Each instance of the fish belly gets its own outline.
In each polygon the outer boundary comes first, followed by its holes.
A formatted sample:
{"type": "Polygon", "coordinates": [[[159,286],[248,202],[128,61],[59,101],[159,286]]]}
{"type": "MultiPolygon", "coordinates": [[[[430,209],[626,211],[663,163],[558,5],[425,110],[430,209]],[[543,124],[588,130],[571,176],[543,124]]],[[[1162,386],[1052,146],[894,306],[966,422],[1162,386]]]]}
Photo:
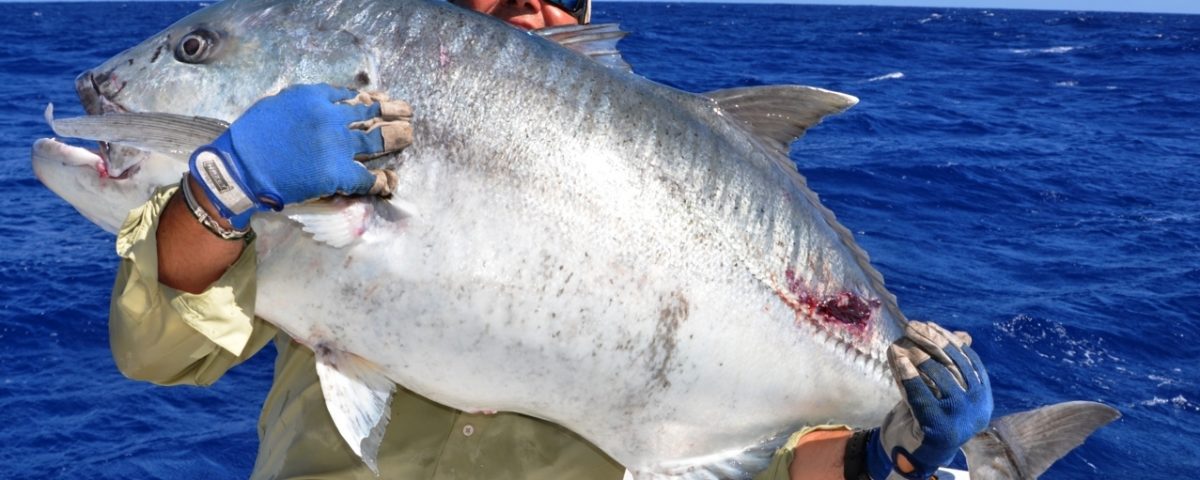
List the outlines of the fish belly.
{"type": "Polygon", "coordinates": [[[431,160],[434,155],[407,159],[401,187],[409,216],[399,221],[373,221],[352,245],[339,249],[317,242],[284,217],[261,221],[258,313],[303,343],[353,353],[381,367],[393,381],[435,401],[467,411],[512,411],[554,421],[582,435],[629,468],[646,470],[721,453],[732,455],[806,425],[827,423],[876,424],[896,399],[886,383],[848,365],[841,350],[814,328],[795,319],[797,314],[715,242],[698,241],[688,215],[668,192],[635,182],[637,201],[616,208],[596,209],[583,196],[564,188],[529,191],[530,186],[431,160]]]}

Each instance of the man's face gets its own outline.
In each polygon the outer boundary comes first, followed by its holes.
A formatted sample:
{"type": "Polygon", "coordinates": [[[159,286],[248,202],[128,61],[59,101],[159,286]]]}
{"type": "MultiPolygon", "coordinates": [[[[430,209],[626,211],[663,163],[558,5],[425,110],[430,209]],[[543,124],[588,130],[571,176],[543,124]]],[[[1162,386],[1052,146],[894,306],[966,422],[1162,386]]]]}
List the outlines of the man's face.
{"type": "Polygon", "coordinates": [[[519,28],[530,30],[547,27],[578,24],[577,20],[567,12],[542,0],[451,0],[451,3],[501,19],[519,28]]]}

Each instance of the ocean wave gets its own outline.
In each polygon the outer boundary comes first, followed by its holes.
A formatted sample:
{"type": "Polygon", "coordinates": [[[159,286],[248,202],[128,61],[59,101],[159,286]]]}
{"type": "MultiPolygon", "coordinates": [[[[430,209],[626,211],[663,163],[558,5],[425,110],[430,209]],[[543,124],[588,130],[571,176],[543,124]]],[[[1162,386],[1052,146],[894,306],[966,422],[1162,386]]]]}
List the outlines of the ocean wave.
{"type": "Polygon", "coordinates": [[[900,79],[905,78],[905,74],[902,72],[893,72],[887,74],[871,78],[866,82],[873,82],[885,80],[900,79]]]}
{"type": "Polygon", "coordinates": [[[994,324],[1002,335],[1019,343],[1041,358],[1079,367],[1092,367],[1111,362],[1118,363],[1123,361],[1111,352],[1102,338],[1077,337],[1062,323],[1051,320],[1038,318],[1023,314],[1018,314],[1008,320],[994,324]]]}
{"type": "Polygon", "coordinates": [[[1151,399],[1138,402],[1139,405],[1152,407],[1155,406],[1169,405],[1181,410],[1200,411],[1200,407],[1187,399],[1184,395],[1180,394],[1168,399],[1156,396],[1152,397],[1151,399]]]}
{"type": "Polygon", "coordinates": [[[1065,54],[1079,49],[1082,47],[1072,46],[1057,46],[1053,47],[1036,49],[1009,49],[1009,52],[1017,54],[1028,54],[1032,53],[1047,54],[1065,54]]]}

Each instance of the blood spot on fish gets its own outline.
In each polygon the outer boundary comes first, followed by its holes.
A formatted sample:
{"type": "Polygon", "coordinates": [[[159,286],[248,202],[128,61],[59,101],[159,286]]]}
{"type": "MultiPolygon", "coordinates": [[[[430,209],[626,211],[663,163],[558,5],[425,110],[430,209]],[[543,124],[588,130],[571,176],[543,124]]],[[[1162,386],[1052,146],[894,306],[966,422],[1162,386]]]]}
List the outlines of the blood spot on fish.
{"type": "Polygon", "coordinates": [[[879,306],[878,301],[867,302],[850,292],[844,292],[835,296],[823,299],[817,307],[816,312],[820,317],[829,321],[834,321],[851,326],[864,327],[869,319],[874,308],[879,306]]]}
{"type": "Polygon", "coordinates": [[[371,83],[370,77],[367,72],[363,71],[359,71],[355,77],[355,80],[360,87],[366,86],[371,83]]]}
{"type": "Polygon", "coordinates": [[[827,325],[841,327],[860,334],[866,331],[874,311],[880,307],[880,301],[873,299],[865,299],[852,292],[842,292],[830,295],[816,295],[810,290],[793,270],[789,269],[785,271],[787,291],[792,295],[779,295],[800,317],[806,317],[827,325]]]}

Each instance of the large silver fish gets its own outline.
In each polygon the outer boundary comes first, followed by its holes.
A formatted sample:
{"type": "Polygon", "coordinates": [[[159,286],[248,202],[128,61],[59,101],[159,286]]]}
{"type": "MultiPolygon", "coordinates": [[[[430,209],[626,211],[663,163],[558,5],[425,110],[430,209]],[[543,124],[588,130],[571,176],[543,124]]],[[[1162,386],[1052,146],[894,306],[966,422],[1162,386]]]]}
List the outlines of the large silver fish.
{"type": "MultiPolygon", "coordinates": [[[[57,123],[61,134],[110,141],[99,155],[45,138],[34,145],[34,169],[43,182],[97,224],[113,232],[129,209],[145,201],[154,187],[179,180],[187,151],[218,134],[225,125],[184,115],[231,121],[256,100],[291,84],[322,82],[384,92],[413,104],[416,144],[384,165],[399,175],[398,194],[390,200],[346,199],[312,203],[257,217],[259,264],[257,314],[316,351],[322,386],[338,430],[370,466],[394,383],[461,410],[520,412],[562,424],[594,443],[640,478],[745,478],[760,469],[787,434],[809,424],[877,425],[899,397],[884,354],[907,322],[866,255],[811,191],[787,156],[787,145],[823,117],[855,105],[854,97],[808,87],[745,88],[696,96],[627,73],[610,48],[616,35],[605,25],[535,36],[473,12],[436,2],[359,0],[229,0],[204,9],[79,77],[78,92],[91,116],[57,123]]],[[[990,443],[976,443],[970,462],[978,478],[1030,478],[1113,417],[1104,406],[1068,404],[995,425],[990,443]],[[1031,426],[1049,418],[1076,418],[1045,432],[1031,426]],[[1017,476],[985,476],[984,463],[1017,476]],[[1025,444],[1005,448],[1004,441],[1027,437],[1025,444]],[[1039,460],[1025,459],[1030,444],[1039,460]]]]}

